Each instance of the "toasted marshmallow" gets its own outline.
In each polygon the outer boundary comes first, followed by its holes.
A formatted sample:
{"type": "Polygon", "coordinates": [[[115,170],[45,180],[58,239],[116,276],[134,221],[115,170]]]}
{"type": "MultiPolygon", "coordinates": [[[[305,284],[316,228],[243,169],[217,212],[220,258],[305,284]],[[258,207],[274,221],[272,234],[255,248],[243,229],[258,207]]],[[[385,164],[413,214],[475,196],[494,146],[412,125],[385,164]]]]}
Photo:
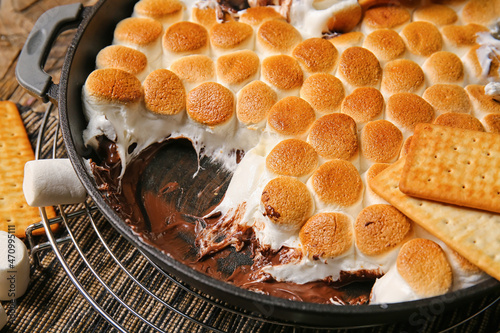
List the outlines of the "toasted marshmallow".
{"type": "Polygon", "coordinates": [[[450,265],[442,248],[437,244],[431,240],[420,238],[416,238],[405,243],[400,250],[397,260],[397,268],[398,272],[416,294],[422,297],[430,297],[440,295],[446,293],[452,285],[452,271],[450,265]]]}
{"type": "Polygon", "coordinates": [[[471,113],[472,107],[470,100],[465,90],[461,86],[449,84],[435,84],[426,89],[422,97],[432,106],[438,115],[449,112],[460,113],[471,113]]]}
{"type": "Polygon", "coordinates": [[[139,102],[143,96],[143,92],[141,82],[133,75],[120,69],[112,68],[105,69],[99,69],[95,70],[88,76],[84,86],[84,91],[86,95],[91,103],[110,103],[126,105],[135,104],[139,102]]]}
{"type": "Polygon", "coordinates": [[[179,77],[174,72],[164,69],[159,69],[150,73],[145,80],[143,84],[144,90],[144,101],[147,109],[152,112],[163,115],[175,115],[185,110],[186,106],[186,93],[183,85],[179,77]]]}
{"type": "Polygon", "coordinates": [[[403,214],[392,205],[378,204],[365,207],[359,214],[356,219],[354,226],[355,240],[357,248],[362,253],[369,256],[377,256],[389,252],[397,247],[410,235],[412,228],[411,221],[403,214]]]}
{"type": "Polygon", "coordinates": [[[479,85],[468,85],[465,89],[472,103],[473,107],[473,114],[476,118],[481,119],[488,114],[493,113],[500,114],[500,103],[495,100],[492,95],[487,95],[485,92],[485,86],[479,85]]]}
{"type": "Polygon", "coordinates": [[[466,72],[470,78],[474,78],[476,83],[483,84],[487,84],[491,79],[498,80],[500,79],[500,47],[496,47],[492,45],[477,45],[470,48],[466,55],[462,59],[466,72]]]}
{"type": "Polygon", "coordinates": [[[338,52],[334,45],[326,40],[321,38],[309,38],[300,43],[293,49],[292,56],[298,61],[305,73],[318,73],[316,72],[332,73],[335,68],[338,56],[338,52]]]}
{"type": "Polygon", "coordinates": [[[384,68],[381,85],[381,93],[387,98],[393,94],[402,92],[420,94],[424,91],[425,76],[423,71],[418,64],[410,60],[404,59],[397,59],[387,63],[384,68]]]}
{"type": "Polygon", "coordinates": [[[248,126],[257,125],[259,128],[263,126],[269,112],[272,107],[278,100],[276,92],[263,82],[261,81],[253,81],[241,89],[238,93],[236,110],[239,121],[248,126]]]}
{"type": "Polygon", "coordinates": [[[285,55],[276,55],[263,59],[261,67],[261,76],[263,81],[276,89],[279,98],[286,96],[293,95],[298,96],[300,88],[303,82],[303,73],[297,61],[292,57],[285,55]]]}
{"type": "Polygon", "coordinates": [[[276,225],[287,231],[298,230],[303,225],[313,212],[314,204],[310,193],[305,184],[292,177],[286,177],[282,176],[271,180],[265,187],[261,195],[262,213],[265,216],[276,225]]]}
{"type": "Polygon", "coordinates": [[[199,54],[208,55],[209,51],[208,34],[207,30],[202,26],[196,23],[185,21],[184,21],[173,24],[168,28],[163,36],[163,66],[166,67],[174,61],[181,57],[186,55],[199,54]]]}
{"type": "Polygon", "coordinates": [[[235,21],[228,21],[230,22],[218,23],[212,26],[209,31],[210,42],[212,46],[212,50],[215,56],[219,56],[233,51],[246,49],[253,50],[254,46],[254,35],[252,27],[247,24],[235,21]]]}
{"type": "Polygon", "coordinates": [[[419,123],[431,123],[434,118],[434,110],[432,106],[419,96],[411,93],[398,93],[389,97],[386,107],[386,119],[394,123],[402,130],[404,138],[406,138],[413,133],[415,126],[419,123]]]}
{"type": "Polygon", "coordinates": [[[357,124],[358,130],[362,128],[365,123],[382,117],[384,106],[384,99],[381,93],[377,89],[370,87],[362,87],[356,89],[349,95],[344,98],[341,107],[341,112],[346,114],[353,118],[357,124]]]}
{"type": "Polygon", "coordinates": [[[351,117],[345,114],[337,113],[322,116],[322,117],[316,120],[312,126],[308,137],[308,141],[311,145],[318,153],[322,157],[326,159],[340,159],[355,162],[358,156],[358,145],[356,123],[351,117]]]}
{"type": "Polygon", "coordinates": [[[122,20],[117,25],[114,32],[113,44],[122,45],[130,47],[140,51],[146,55],[150,64],[155,63],[160,57],[162,52],[161,47],[161,36],[163,29],[162,24],[155,20],[148,18],[140,18],[134,17],[122,20]]]}
{"type": "Polygon", "coordinates": [[[259,58],[253,51],[247,50],[241,50],[221,56],[217,59],[216,65],[218,82],[236,92],[239,91],[242,87],[251,81],[255,80],[258,76],[260,63],[259,58]]]}
{"type": "MultiPolygon", "coordinates": [[[[196,23],[201,25],[208,30],[214,25],[217,24],[217,16],[216,9],[208,6],[199,7],[193,6],[191,13],[191,20],[196,23]]],[[[224,17],[224,22],[230,15],[225,12],[224,17]]]]}
{"type": "Polygon", "coordinates": [[[494,23],[500,16],[500,3],[496,0],[469,0],[465,5],[462,10],[461,15],[463,21],[467,23],[474,23],[483,25],[488,26],[494,23]]]}
{"type": "Polygon", "coordinates": [[[327,36],[328,38],[327,40],[335,46],[340,54],[346,49],[350,47],[357,46],[362,46],[364,38],[364,34],[358,31],[355,31],[342,34],[334,34],[331,36],[327,36]]]}
{"type": "Polygon", "coordinates": [[[458,56],[453,53],[444,51],[440,51],[433,54],[426,60],[422,67],[428,78],[430,85],[441,83],[458,84],[463,84],[464,80],[464,68],[462,62],[458,56]]]}
{"type": "Polygon", "coordinates": [[[307,220],[300,230],[299,236],[304,252],[310,259],[319,258],[329,259],[337,257],[347,252],[353,245],[353,229],[351,219],[345,214],[333,212],[327,213],[320,213],[313,216],[307,220]]]}
{"type": "Polygon", "coordinates": [[[154,19],[163,24],[164,28],[176,22],[181,20],[183,18],[184,6],[182,2],[178,0],[140,0],[134,7],[134,11],[133,16],[150,18],[154,19]]]}
{"type": "Polygon", "coordinates": [[[322,73],[318,73],[312,75],[305,80],[300,90],[300,97],[307,101],[313,108],[317,114],[326,114],[340,111],[341,104],[345,95],[344,88],[341,81],[331,74],[322,73]]]}
{"type": "Polygon", "coordinates": [[[364,17],[361,24],[361,31],[368,35],[375,30],[382,29],[392,29],[399,32],[404,25],[410,21],[411,17],[410,12],[403,7],[399,6],[384,6],[379,6],[370,8],[365,12],[364,17]]]}
{"type": "Polygon", "coordinates": [[[483,122],[484,126],[488,132],[496,133],[500,133],[500,114],[487,114],[482,120],[482,124],[483,122]]]}
{"type": "Polygon", "coordinates": [[[170,67],[170,70],[176,74],[182,81],[187,91],[204,82],[211,81],[215,81],[215,65],[211,58],[204,55],[194,55],[190,56],[184,56],[173,62],[170,67]]]}
{"type": "Polygon", "coordinates": [[[318,210],[342,211],[352,216],[356,216],[362,207],[363,186],[361,178],[359,173],[353,164],[347,161],[338,159],[333,159],[321,165],[308,180],[307,184],[313,194],[316,204],[318,210]]]}
{"type": "Polygon", "coordinates": [[[296,139],[288,139],[280,142],[273,148],[266,158],[266,165],[267,169],[275,174],[284,176],[303,177],[312,173],[318,164],[318,156],[314,148],[304,141],[296,139]]]}
{"type": "Polygon", "coordinates": [[[256,50],[261,54],[265,56],[276,54],[290,54],[295,46],[301,42],[302,38],[300,32],[295,27],[283,20],[267,20],[258,28],[256,39],[256,50]]]}
{"type": "Polygon", "coordinates": [[[281,20],[285,20],[285,18],[272,7],[266,6],[259,6],[257,7],[252,7],[247,9],[240,15],[239,22],[245,23],[255,28],[259,27],[263,22],[274,19],[281,20]]]}
{"type": "Polygon", "coordinates": [[[405,26],[401,33],[402,36],[410,53],[416,56],[415,61],[421,62],[433,53],[441,50],[443,45],[442,37],[440,32],[434,24],[427,22],[417,21],[419,22],[412,22],[405,26]]]}
{"type": "Polygon", "coordinates": [[[489,30],[485,27],[481,25],[475,24],[469,24],[462,26],[454,25],[444,26],[441,30],[443,39],[446,49],[454,53],[458,56],[461,57],[466,54],[470,47],[477,45],[477,41],[478,33],[483,32],[488,32],[489,30]]]}
{"type": "MultiPolygon", "coordinates": [[[[343,7],[336,10],[333,14],[328,20],[326,24],[327,31],[344,33],[352,30],[358,25],[361,20],[362,16],[362,9],[360,5],[355,1],[351,1],[350,3],[346,3],[343,7]]],[[[321,10],[326,9],[331,6],[332,1],[325,0],[320,1],[314,1],[312,6],[316,9],[321,10]]]]}
{"type": "Polygon", "coordinates": [[[382,163],[375,163],[366,170],[361,176],[365,190],[363,200],[363,206],[366,207],[371,205],[380,204],[388,204],[388,202],[375,193],[371,188],[370,185],[371,180],[388,167],[390,166],[390,164],[382,163]]]}
{"type": "Polygon", "coordinates": [[[352,47],[345,50],[341,55],[338,66],[337,75],[345,84],[349,92],[358,87],[367,86],[377,87],[380,81],[382,74],[382,70],[378,61],[374,54],[366,49],[359,47],[352,47]]]}
{"type": "Polygon", "coordinates": [[[111,45],[101,50],[96,57],[96,65],[97,69],[112,68],[117,68],[133,74],[141,81],[145,78],[147,74],[148,62],[147,57],[142,52],[125,46],[117,45],[111,45]]]}
{"type": "Polygon", "coordinates": [[[229,122],[233,117],[235,106],[234,98],[233,94],[230,90],[219,84],[214,82],[207,82],[201,84],[189,92],[187,96],[186,107],[188,115],[196,122],[213,128],[229,122]]]}
{"type": "Polygon", "coordinates": [[[413,13],[413,21],[424,21],[432,23],[437,26],[441,26],[448,25],[455,23],[458,19],[456,12],[451,8],[447,6],[439,4],[431,4],[417,8],[413,13]]]}
{"type": "Polygon", "coordinates": [[[373,32],[366,37],[362,46],[370,51],[382,62],[390,61],[401,57],[405,54],[406,48],[403,40],[398,33],[392,30],[388,29],[381,29],[373,32]]]}
{"type": "Polygon", "coordinates": [[[391,163],[396,161],[399,156],[400,151],[403,144],[403,135],[399,129],[392,123],[386,120],[375,120],[377,121],[368,122],[363,128],[361,132],[361,138],[360,142],[361,152],[361,170],[366,170],[374,163],[391,163]]]}
{"type": "Polygon", "coordinates": [[[452,113],[448,112],[450,113],[445,113],[439,116],[435,119],[433,123],[436,124],[451,127],[471,130],[480,131],[484,132],[485,130],[483,125],[478,119],[474,117],[469,114],[459,113],[452,113]]]}
{"type": "Polygon", "coordinates": [[[307,132],[315,119],[315,114],[313,108],[304,100],[295,96],[290,96],[282,99],[273,105],[268,114],[268,129],[286,137],[303,137],[307,132]]]}

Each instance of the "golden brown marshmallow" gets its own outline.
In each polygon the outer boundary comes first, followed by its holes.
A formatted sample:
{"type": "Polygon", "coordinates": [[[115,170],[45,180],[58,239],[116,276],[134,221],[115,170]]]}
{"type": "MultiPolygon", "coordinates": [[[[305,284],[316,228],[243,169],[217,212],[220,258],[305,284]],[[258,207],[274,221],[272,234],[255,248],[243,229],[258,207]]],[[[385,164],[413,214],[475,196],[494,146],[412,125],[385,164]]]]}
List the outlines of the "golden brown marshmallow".
{"type": "Polygon", "coordinates": [[[384,69],[381,86],[381,92],[386,96],[401,92],[416,93],[417,94],[423,90],[425,80],[424,73],[418,64],[410,60],[404,59],[397,59],[387,63],[384,69]]]}
{"type": "Polygon", "coordinates": [[[315,121],[311,128],[308,138],[308,142],[311,144],[321,157],[328,159],[337,158],[339,159],[350,160],[358,153],[358,145],[356,123],[352,118],[345,114],[337,113],[327,115],[323,116],[315,121]]]}
{"type": "Polygon", "coordinates": [[[331,73],[334,70],[338,56],[338,52],[334,45],[326,40],[321,38],[310,38],[298,44],[293,50],[292,54],[294,58],[298,60],[306,72],[312,73],[321,72],[331,73]]]}
{"type": "Polygon", "coordinates": [[[474,23],[483,25],[488,26],[496,21],[500,16],[500,0],[471,0],[467,2],[462,10],[461,16],[463,21],[467,23],[474,23]]]}
{"type": "Polygon", "coordinates": [[[134,75],[119,69],[111,68],[94,70],[87,78],[85,85],[85,91],[90,98],[106,102],[122,104],[133,104],[139,102],[143,96],[143,92],[141,83],[134,75]]]}
{"type": "Polygon", "coordinates": [[[404,40],[405,40],[408,50],[413,54],[420,56],[428,57],[433,53],[441,50],[442,46],[442,38],[438,29],[432,23],[419,21],[421,22],[414,22],[410,23],[404,27],[401,33],[404,40]]]}
{"type": "Polygon", "coordinates": [[[209,32],[210,41],[213,48],[219,52],[225,52],[243,49],[253,49],[253,30],[251,26],[247,24],[235,21],[231,21],[227,22],[214,24],[210,29],[209,32]]]}
{"type": "Polygon", "coordinates": [[[177,74],[182,81],[187,85],[193,85],[204,82],[214,80],[215,78],[215,65],[211,58],[207,56],[203,55],[193,55],[189,56],[185,56],[173,62],[170,67],[170,70],[177,74]]]}
{"type": "Polygon", "coordinates": [[[299,235],[305,253],[311,258],[334,258],[339,256],[346,252],[352,247],[353,239],[352,223],[349,217],[345,214],[332,212],[333,213],[320,213],[315,215],[308,219],[301,229],[299,235]]]}
{"type": "Polygon", "coordinates": [[[285,55],[277,55],[265,58],[262,62],[262,77],[271,85],[280,90],[287,91],[298,89],[302,86],[303,80],[303,73],[297,61],[292,57],[285,55]]]}
{"type": "Polygon", "coordinates": [[[254,27],[260,26],[264,22],[272,19],[285,20],[285,18],[274,9],[272,7],[262,6],[257,7],[252,7],[247,9],[240,17],[239,21],[250,25],[254,27]]]}
{"type": "Polygon", "coordinates": [[[265,187],[261,196],[261,201],[264,210],[263,214],[271,221],[275,224],[284,228],[294,230],[298,229],[302,226],[312,213],[313,209],[313,200],[305,184],[292,177],[279,177],[270,181],[265,187]]]}
{"type": "Polygon", "coordinates": [[[345,81],[350,85],[355,87],[368,86],[377,86],[382,75],[382,70],[378,61],[374,54],[366,49],[359,47],[352,47],[345,50],[342,54],[340,58],[337,72],[337,76],[345,81]]]}
{"type": "Polygon", "coordinates": [[[373,7],[366,10],[362,23],[362,26],[368,31],[379,29],[396,29],[400,27],[411,20],[411,16],[408,10],[403,7],[397,6],[376,6],[378,7],[373,7]]]}
{"type": "Polygon", "coordinates": [[[430,123],[434,118],[434,111],[431,105],[419,96],[411,93],[398,93],[389,97],[386,108],[387,119],[395,123],[399,127],[400,127],[407,131],[412,132],[418,123],[430,123]]]}
{"type": "Polygon", "coordinates": [[[217,59],[216,65],[217,71],[217,76],[220,82],[224,83],[226,85],[239,87],[256,78],[259,70],[259,66],[260,62],[258,56],[253,51],[247,50],[241,50],[221,56],[217,59]]]}
{"type": "Polygon", "coordinates": [[[183,3],[178,0],[140,0],[134,7],[134,12],[137,16],[142,17],[148,17],[156,20],[165,25],[178,21],[182,19],[183,13],[184,8],[183,3]]]}
{"type": "Polygon", "coordinates": [[[117,68],[128,72],[134,75],[137,75],[145,71],[148,64],[147,57],[142,52],[125,46],[117,45],[110,45],[99,52],[96,58],[96,65],[98,69],[107,68],[117,68]]]}
{"type": "Polygon", "coordinates": [[[450,84],[435,84],[426,89],[422,97],[432,106],[437,114],[442,114],[447,112],[464,113],[471,113],[472,107],[470,100],[465,90],[461,86],[450,84]]]}
{"type": "Polygon", "coordinates": [[[300,32],[290,24],[282,20],[268,20],[263,23],[258,30],[256,38],[256,44],[257,50],[263,53],[282,54],[287,54],[291,52],[296,45],[302,41],[302,38],[300,32]]]}
{"type": "Polygon", "coordinates": [[[143,46],[150,45],[157,41],[161,35],[163,28],[159,22],[149,18],[143,18],[132,17],[123,20],[119,22],[115,29],[114,34],[115,41],[121,44],[143,46]]]}
{"type": "Polygon", "coordinates": [[[257,124],[266,119],[270,109],[278,100],[276,92],[263,82],[261,81],[253,81],[248,84],[239,91],[237,99],[237,118],[243,123],[248,125],[257,124]]]}
{"type": "Polygon", "coordinates": [[[353,205],[360,200],[363,189],[362,181],[359,173],[352,163],[344,160],[334,159],[323,164],[317,169],[311,177],[311,184],[314,191],[322,203],[337,205],[343,207],[348,207],[353,205]]]}
{"type": "Polygon", "coordinates": [[[362,46],[372,52],[380,61],[389,61],[403,56],[406,50],[406,48],[403,39],[395,31],[388,29],[381,29],[373,32],[366,37],[362,46]]]}
{"type": "Polygon", "coordinates": [[[196,122],[209,126],[214,126],[221,125],[229,121],[233,117],[235,106],[233,93],[230,90],[219,84],[214,82],[207,82],[201,84],[189,92],[187,96],[186,107],[188,115],[196,122]]]}
{"type": "Polygon", "coordinates": [[[393,249],[399,245],[409,236],[411,229],[411,221],[403,214],[392,205],[380,204],[376,204],[364,208],[359,214],[355,222],[354,228],[356,245],[361,252],[367,255],[373,256],[385,253],[393,249]]]}
{"type": "Polygon", "coordinates": [[[484,85],[468,85],[465,89],[472,103],[473,107],[473,115],[479,119],[483,118],[487,114],[493,113],[500,114],[500,103],[496,102],[491,95],[485,95],[484,85]]]}
{"type": "Polygon", "coordinates": [[[427,59],[423,65],[423,69],[427,76],[431,85],[433,84],[442,83],[459,84],[463,82],[464,78],[464,68],[462,62],[458,56],[453,53],[444,51],[440,51],[433,54],[427,59]]]}
{"type": "Polygon", "coordinates": [[[375,119],[382,114],[384,106],[384,99],[381,93],[377,89],[370,87],[362,87],[356,89],[342,101],[341,112],[347,114],[355,120],[357,124],[364,123],[375,119]]]}
{"type": "Polygon", "coordinates": [[[278,101],[270,110],[268,116],[268,124],[271,129],[284,136],[299,136],[305,134],[315,119],[315,113],[311,106],[304,100],[295,96],[289,96],[278,101]]]}
{"type": "Polygon", "coordinates": [[[439,116],[434,120],[434,124],[457,128],[479,131],[485,132],[485,130],[483,126],[479,120],[469,114],[459,113],[452,113],[448,112],[450,113],[445,113],[439,116]]]}
{"type": "Polygon", "coordinates": [[[363,156],[371,162],[382,163],[389,163],[393,162],[398,158],[403,142],[403,136],[400,130],[392,123],[386,120],[379,120],[375,121],[369,122],[363,127],[361,134],[361,149],[363,156]]]}
{"type": "Polygon", "coordinates": [[[183,84],[177,75],[171,71],[164,69],[159,69],[150,73],[143,82],[144,92],[144,101],[147,109],[154,113],[165,115],[175,115],[185,110],[186,104],[186,93],[183,84]]]}
{"type": "Polygon", "coordinates": [[[322,73],[318,73],[312,75],[305,80],[300,90],[300,97],[307,101],[317,113],[324,114],[340,111],[340,107],[345,95],[344,88],[341,81],[331,74],[322,73]]]}
{"type": "Polygon", "coordinates": [[[193,54],[197,53],[201,53],[208,47],[208,32],[204,27],[196,23],[185,21],[174,24],[167,29],[163,37],[163,48],[167,51],[176,54],[180,54],[189,53],[193,54]]]}
{"type": "Polygon", "coordinates": [[[500,114],[488,114],[483,118],[483,122],[485,127],[488,132],[496,133],[500,134],[500,114]]]}
{"type": "Polygon", "coordinates": [[[284,176],[302,177],[311,173],[318,166],[318,156],[314,148],[304,141],[296,139],[288,139],[280,142],[273,148],[266,158],[266,165],[267,169],[276,174],[284,176]]]}
{"type": "Polygon", "coordinates": [[[439,26],[449,25],[455,23],[458,19],[456,12],[451,8],[447,6],[439,4],[428,4],[430,5],[423,6],[416,9],[413,14],[413,21],[424,21],[432,23],[439,26]]]}
{"type": "Polygon", "coordinates": [[[446,293],[450,288],[452,284],[452,270],[444,252],[438,244],[428,239],[416,238],[405,243],[402,247],[398,255],[396,264],[398,272],[403,278],[418,295],[425,297],[437,296],[446,293]]]}

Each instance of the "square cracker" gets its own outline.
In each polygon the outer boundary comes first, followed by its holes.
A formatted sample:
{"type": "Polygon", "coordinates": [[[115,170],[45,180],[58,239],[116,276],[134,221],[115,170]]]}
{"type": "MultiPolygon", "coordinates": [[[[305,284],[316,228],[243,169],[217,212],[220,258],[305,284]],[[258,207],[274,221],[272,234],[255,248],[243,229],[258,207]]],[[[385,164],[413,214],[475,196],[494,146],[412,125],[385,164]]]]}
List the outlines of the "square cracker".
{"type": "MultiPolygon", "coordinates": [[[[7,101],[0,101],[0,230],[13,233],[17,237],[24,238],[26,229],[29,225],[41,221],[38,208],[28,206],[25,199],[22,186],[24,175],[24,167],[25,163],[36,158],[35,157],[21,118],[15,104],[7,101]]],[[[47,207],[47,215],[50,219],[56,215],[53,207],[47,207]]],[[[38,229],[34,231],[35,235],[44,234],[44,229],[38,229]]]]}
{"type": "Polygon", "coordinates": [[[402,158],[373,178],[369,184],[372,190],[397,208],[416,223],[441,240],[457,252],[490,275],[500,281],[500,214],[481,211],[470,208],[461,207],[407,196],[399,190],[399,182],[406,159],[402,158]]]}
{"type": "Polygon", "coordinates": [[[421,198],[500,213],[500,135],[498,134],[460,129],[443,126],[426,124],[419,124],[415,131],[401,176],[400,189],[405,194],[421,198]]]}

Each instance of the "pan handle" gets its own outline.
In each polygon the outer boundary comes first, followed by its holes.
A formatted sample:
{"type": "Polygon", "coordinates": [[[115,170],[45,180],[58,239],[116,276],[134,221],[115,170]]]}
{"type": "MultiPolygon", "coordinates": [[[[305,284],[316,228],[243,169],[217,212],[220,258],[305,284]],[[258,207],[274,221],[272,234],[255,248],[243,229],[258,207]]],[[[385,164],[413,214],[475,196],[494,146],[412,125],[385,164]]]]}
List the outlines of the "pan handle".
{"type": "Polygon", "coordinates": [[[82,19],[81,14],[83,7],[81,3],[77,3],[53,8],[47,11],[39,17],[28,37],[24,45],[19,57],[15,72],[19,84],[29,92],[34,95],[40,98],[45,102],[51,101],[57,103],[58,95],[58,85],[52,82],[52,77],[48,74],[43,69],[53,43],[62,32],[78,26],[82,19]]]}

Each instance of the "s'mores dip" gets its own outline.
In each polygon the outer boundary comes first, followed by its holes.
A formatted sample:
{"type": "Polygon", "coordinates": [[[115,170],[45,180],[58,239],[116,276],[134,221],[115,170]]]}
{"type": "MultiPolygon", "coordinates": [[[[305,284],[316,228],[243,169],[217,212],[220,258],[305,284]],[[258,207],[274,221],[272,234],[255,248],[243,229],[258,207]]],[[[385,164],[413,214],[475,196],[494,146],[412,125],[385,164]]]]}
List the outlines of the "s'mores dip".
{"type": "Polygon", "coordinates": [[[482,282],[488,276],[427,232],[369,188],[371,179],[407,154],[416,125],[428,123],[500,134],[500,43],[494,32],[500,12],[500,0],[441,1],[435,0],[408,1],[366,0],[303,0],[259,2],[247,1],[139,0],[131,16],[116,24],[112,44],[101,50],[95,59],[96,67],[82,87],[83,107],[89,123],[83,134],[85,144],[93,148],[104,162],[89,162],[99,187],[120,215],[143,240],[185,264],[217,278],[254,291],[295,300],[337,304],[360,304],[401,302],[439,295],[482,282]],[[204,161],[217,165],[218,171],[205,180],[226,184],[196,193],[174,181],[160,186],[161,198],[137,186],[138,179],[159,150],[177,140],[194,147],[198,166],[191,172],[194,179],[209,169],[204,161]],[[198,217],[176,210],[177,196],[190,195],[197,198],[213,193],[218,199],[198,217]],[[349,283],[370,285],[358,294],[349,293],[349,283]],[[220,264],[227,256],[241,258],[229,268],[220,264]]]}

